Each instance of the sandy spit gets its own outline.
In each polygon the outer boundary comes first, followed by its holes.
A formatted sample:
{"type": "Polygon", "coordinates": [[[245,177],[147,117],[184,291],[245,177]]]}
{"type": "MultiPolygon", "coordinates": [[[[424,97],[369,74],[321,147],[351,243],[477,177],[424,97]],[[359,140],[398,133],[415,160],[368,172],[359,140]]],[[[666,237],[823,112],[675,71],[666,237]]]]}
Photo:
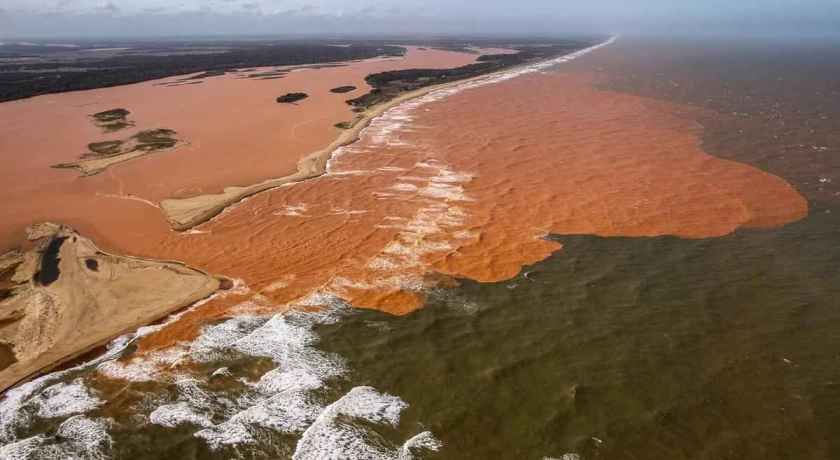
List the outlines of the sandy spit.
{"type": "Polygon", "coordinates": [[[31,250],[25,252],[15,251],[2,258],[5,262],[4,283],[10,286],[7,297],[0,302],[0,343],[4,347],[5,362],[0,363],[0,391],[40,372],[46,372],[65,362],[105,344],[120,335],[207,297],[221,287],[220,279],[177,262],[158,261],[108,254],[68,226],[46,223],[28,228],[29,238],[37,242],[31,250]]]}

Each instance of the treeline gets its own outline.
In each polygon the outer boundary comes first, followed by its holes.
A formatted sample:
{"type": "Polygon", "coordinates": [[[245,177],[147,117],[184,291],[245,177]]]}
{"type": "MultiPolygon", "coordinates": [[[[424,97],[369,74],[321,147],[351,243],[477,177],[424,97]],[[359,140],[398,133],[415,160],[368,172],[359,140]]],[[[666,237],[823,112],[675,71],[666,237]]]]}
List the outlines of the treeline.
{"type": "MultiPolygon", "coordinates": [[[[362,96],[346,101],[358,111],[362,111],[369,107],[390,100],[405,92],[432,85],[465,79],[541,60],[562,56],[593,45],[598,41],[565,41],[556,43],[533,45],[520,45],[513,47],[518,53],[485,55],[480,56],[475,63],[451,69],[413,69],[384,72],[368,75],[365,80],[373,89],[362,96]]],[[[466,48],[460,45],[453,45],[448,48],[466,48]]]]}

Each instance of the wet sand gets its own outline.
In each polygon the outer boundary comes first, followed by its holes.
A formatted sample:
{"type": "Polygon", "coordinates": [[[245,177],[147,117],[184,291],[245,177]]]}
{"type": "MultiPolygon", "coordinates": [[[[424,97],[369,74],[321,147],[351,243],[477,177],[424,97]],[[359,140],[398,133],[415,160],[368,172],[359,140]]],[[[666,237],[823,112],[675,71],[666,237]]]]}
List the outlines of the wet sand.
{"type": "MultiPolygon", "coordinates": [[[[0,129],[0,148],[6,160],[0,174],[4,187],[4,205],[0,213],[0,248],[11,248],[21,240],[26,225],[47,220],[66,222],[115,252],[130,251],[137,240],[147,238],[160,239],[169,233],[169,226],[156,205],[161,199],[219,192],[224,186],[246,185],[293,173],[300,158],[329,144],[341,131],[332,125],[352,119],[353,113],[344,101],[368,90],[364,77],[371,73],[394,69],[455,67],[473,62],[478,55],[411,48],[405,59],[376,59],[338,67],[295,70],[276,80],[243,79],[240,73],[204,79],[200,84],[166,87],[164,83],[179,81],[183,76],[118,87],[42,96],[26,100],[0,104],[0,119],[6,121],[0,129]],[[172,128],[188,144],[170,151],[156,153],[111,167],[97,176],[80,178],[76,171],[51,169],[51,165],[73,161],[86,151],[87,143],[125,138],[143,129],[172,128]],[[128,108],[135,127],[104,135],[88,115],[113,108],[128,108]],[[274,98],[291,91],[304,91],[311,96],[297,105],[277,104],[274,98]],[[333,87],[350,84],[359,87],[356,91],[341,95],[328,92],[333,87]]],[[[267,69],[258,69],[243,74],[259,73],[267,69]]]]}
{"type": "Polygon", "coordinates": [[[499,281],[516,276],[524,265],[539,262],[561,247],[546,235],[650,236],[669,235],[692,239],[724,236],[740,228],[767,228],[795,221],[808,214],[808,203],[793,187],[780,178],[747,165],[710,156],[700,148],[701,127],[694,121],[697,109],[596,88],[599,76],[587,70],[598,63],[598,53],[582,58],[577,66],[553,72],[532,74],[440,98],[434,94],[406,104],[376,120],[357,143],[338,152],[326,176],[258,195],[235,207],[191,234],[166,241],[160,248],[199,267],[241,278],[254,291],[246,296],[209,304],[143,341],[143,349],[153,349],[194,337],[201,325],[231,315],[233,311],[272,311],[294,305],[318,305],[317,293],[337,296],[356,306],[404,314],[422,306],[425,288],[440,283],[440,274],[486,282],[499,281]]]}

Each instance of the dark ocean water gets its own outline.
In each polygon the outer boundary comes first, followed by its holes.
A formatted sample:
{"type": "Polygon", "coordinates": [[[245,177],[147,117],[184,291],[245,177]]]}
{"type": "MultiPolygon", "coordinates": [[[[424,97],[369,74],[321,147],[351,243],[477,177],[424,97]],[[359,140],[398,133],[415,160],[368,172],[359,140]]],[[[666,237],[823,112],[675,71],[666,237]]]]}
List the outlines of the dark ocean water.
{"type": "Polygon", "coordinates": [[[840,458],[840,325],[840,210],[829,210],[783,228],[767,231],[743,231],[718,239],[556,237],[565,248],[547,260],[530,267],[514,280],[489,285],[462,280],[460,287],[437,292],[424,310],[399,318],[371,311],[354,314],[335,324],[319,328],[323,347],[347,358],[356,384],[375,384],[380,390],[399,395],[410,405],[403,415],[404,435],[421,428],[433,431],[445,445],[435,458],[463,459],[556,457],[575,452],[585,459],[729,459],[840,458]]]}

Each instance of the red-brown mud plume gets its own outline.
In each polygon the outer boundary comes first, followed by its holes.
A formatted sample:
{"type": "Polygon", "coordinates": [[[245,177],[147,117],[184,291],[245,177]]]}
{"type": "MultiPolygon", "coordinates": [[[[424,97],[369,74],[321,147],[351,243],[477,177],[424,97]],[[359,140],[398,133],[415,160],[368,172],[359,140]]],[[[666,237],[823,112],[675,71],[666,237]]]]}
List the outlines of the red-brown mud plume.
{"type": "Polygon", "coordinates": [[[468,89],[445,98],[428,96],[429,103],[411,102],[375,121],[358,143],[337,153],[326,176],[258,195],[197,229],[193,234],[173,235],[156,248],[144,247],[142,252],[157,251],[211,271],[241,278],[252,288],[251,301],[241,305],[242,298],[226,299],[189,312],[181,320],[142,341],[142,349],[152,349],[193,337],[204,323],[233,314],[231,307],[275,311],[278,305],[315,305],[314,292],[336,295],[354,305],[403,315],[423,305],[423,291],[438,273],[484,281],[498,281],[514,277],[524,265],[540,261],[561,247],[543,237],[550,234],[585,234],[639,237],[661,235],[700,238],[723,236],[739,228],[771,227],[794,221],[807,214],[807,202],[786,181],[752,167],[708,155],[699,148],[700,127],[692,119],[692,109],[594,88],[595,76],[580,72],[560,73],[534,73],[500,83],[468,89]]]}
{"type": "Polygon", "coordinates": [[[0,248],[9,248],[21,241],[26,225],[51,219],[69,224],[110,250],[133,253],[139,240],[159,240],[170,233],[169,226],[156,204],[163,199],[215,193],[230,185],[246,185],[295,173],[298,159],[331,143],[341,131],[333,124],[354,118],[346,101],[370,89],[363,79],[369,74],[388,70],[410,68],[448,68],[473,63],[478,55],[411,48],[405,58],[367,60],[337,67],[292,70],[279,79],[265,80],[244,78],[270,69],[260,69],[204,79],[198,84],[165,86],[184,78],[177,77],[111,88],[47,95],[0,105],[0,151],[5,159],[0,172],[5,204],[0,209],[0,248]],[[88,143],[124,139],[140,131],[155,128],[174,129],[186,145],[112,166],[97,176],[81,177],[74,170],[52,169],[52,165],[73,161],[86,151],[88,143]],[[104,134],[89,115],[118,107],[128,109],[135,127],[104,134]],[[306,92],[310,97],[295,105],[275,103],[276,96],[295,91],[306,92]],[[356,85],[357,91],[336,95],[329,90],[340,85],[356,85]]]}
{"type": "Polygon", "coordinates": [[[424,289],[439,282],[441,274],[487,281],[505,280],[561,247],[544,237],[550,234],[586,234],[635,237],[661,235],[701,238],[725,235],[741,227],[769,227],[797,220],[807,213],[807,202],[787,182],[755,168],[710,156],[699,148],[701,127],[693,121],[693,109],[595,88],[596,76],[580,71],[537,73],[461,91],[437,92],[399,106],[373,122],[357,144],[338,150],[324,176],[253,196],[190,232],[172,233],[156,203],[163,198],[214,192],[227,185],[241,185],[292,173],[299,158],[329,143],[338,131],[331,125],[352,117],[343,97],[328,90],[348,83],[364,89],[363,76],[376,71],[405,67],[451,67],[473,61],[475,56],[437,51],[412,51],[404,61],[366,61],[343,67],[293,72],[278,80],[246,80],[231,75],[206,79],[203,84],[167,87],[150,82],[116,88],[46,96],[0,106],[0,118],[11,121],[1,129],[0,151],[19,155],[1,172],[8,198],[0,214],[0,242],[7,246],[17,239],[15,232],[32,222],[49,219],[70,223],[112,251],[147,257],[178,260],[213,273],[241,279],[250,291],[226,295],[192,310],[139,343],[145,351],[193,338],[204,324],[244,311],[275,312],[289,307],[316,308],[327,294],[356,305],[402,315],[422,306],[424,289]],[[174,128],[189,145],[114,166],[94,177],[79,177],[72,171],[49,169],[50,165],[75,158],[90,143],[104,136],[86,115],[115,107],[130,109],[137,129],[174,128]],[[291,91],[304,91],[311,96],[297,106],[273,103],[275,96],[291,91]]]}

